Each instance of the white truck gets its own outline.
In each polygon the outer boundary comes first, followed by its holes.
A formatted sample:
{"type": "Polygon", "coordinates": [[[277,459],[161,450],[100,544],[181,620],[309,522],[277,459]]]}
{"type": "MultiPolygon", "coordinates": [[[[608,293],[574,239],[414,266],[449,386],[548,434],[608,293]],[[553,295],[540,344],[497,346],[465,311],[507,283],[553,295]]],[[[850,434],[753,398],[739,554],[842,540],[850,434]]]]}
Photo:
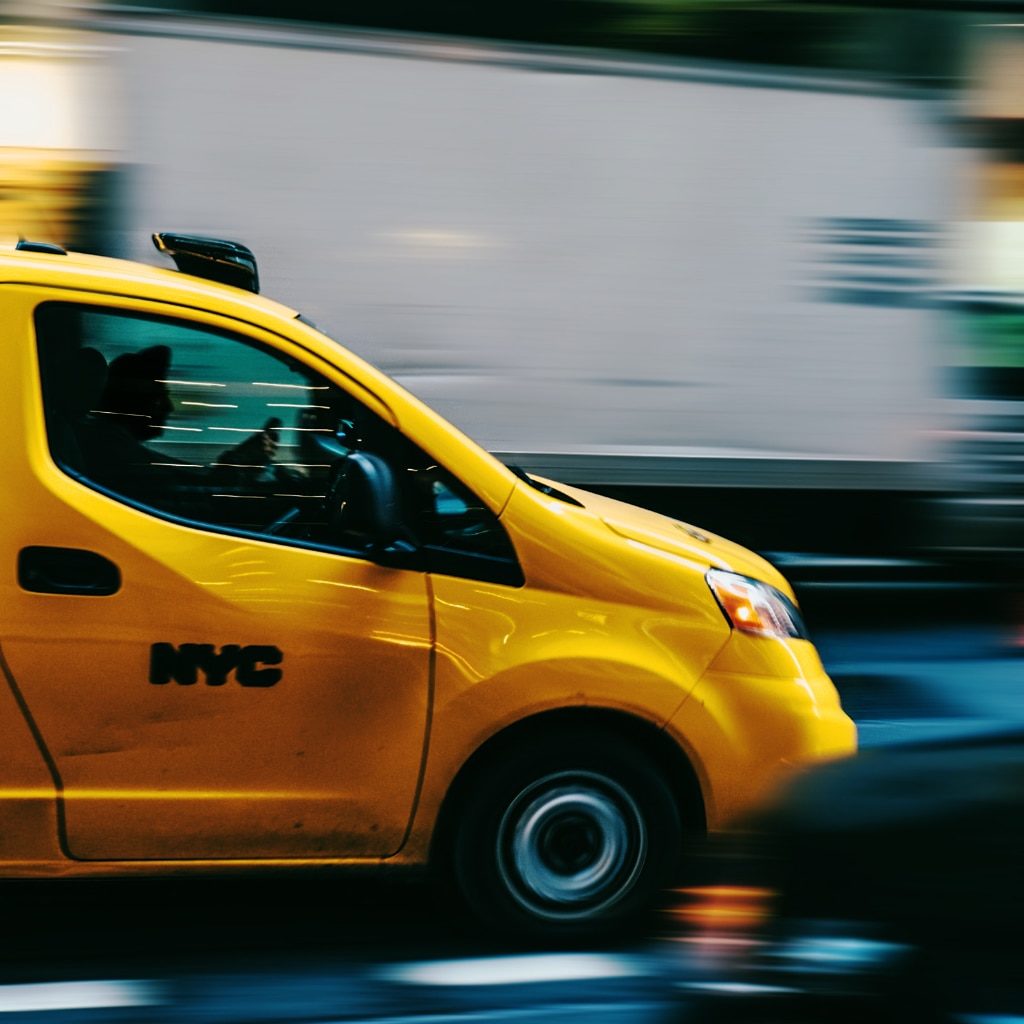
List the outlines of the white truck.
{"type": "Polygon", "coordinates": [[[856,495],[920,495],[940,486],[933,468],[953,415],[943,397],[943,353],[933,292],[947,283],[950,230],[959,213],[970,153],[955,144],[942,100],[864,80],[841,80],[671,61],[159,14],[122,16],[107,10],[89,22],[91,43],[102,48],[119,85],[117,164],[121,185],[111,201],[114,254],[152,261],[151,225],[241,240],[261,252],[263,273],[278,294],[408,386],[484,445],[531,471],[591,486],[649,488],[676,495],[758,489],[775,494],[831,494],[818,519],[857,507],[856,495]]]}

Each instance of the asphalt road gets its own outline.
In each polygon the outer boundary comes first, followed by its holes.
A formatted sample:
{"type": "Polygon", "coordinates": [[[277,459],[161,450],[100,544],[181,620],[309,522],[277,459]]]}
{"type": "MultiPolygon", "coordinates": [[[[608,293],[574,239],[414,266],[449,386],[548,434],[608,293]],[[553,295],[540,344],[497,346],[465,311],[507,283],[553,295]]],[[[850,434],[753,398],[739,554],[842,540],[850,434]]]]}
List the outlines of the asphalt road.
{"type": "Polygon", "coordinates": [[[582,1014],[598,1022],[661,1021],[674,994],[672,950],[639,935],[599,948],[549,952],[513,948],[485,936],[457,917],[428,884],[324,878],[8,883],[4,895],[4,952],[0,992],[0,1022],[189,1021],[225,1024],[383,1020],[391,1022],[568,1021],[582,1014]]]}
{"type": "MultiPolygon", "coordinates": [[[[595,1022],[661,1022],[686,1015],[676,999],[680,952],[658,936],[659,927],[596,948],[542,952],[512,948],[470,927],[428,883],[321,875],[220,880],[3,882],[3,957],[0,961],[0,1024],[67,1022],[195,1022],[203,1024],[258,1024],[264,1022],[384,1021],[432,1024],[490,1022],[568,1022],[584,1015],[595,1022]]],[[[901,628],[888,616],[884,623],[849,625],[843,617],[818,624],[815,640],[867,747],[952,731],[996,729],[1024,721],[1024,691],[1019,685],[1021,663],[1012,626],[957,619],[931,620],[908,614],[901,628]]],[[[911,597],[907,609],[923,607],[911,597]]]]}

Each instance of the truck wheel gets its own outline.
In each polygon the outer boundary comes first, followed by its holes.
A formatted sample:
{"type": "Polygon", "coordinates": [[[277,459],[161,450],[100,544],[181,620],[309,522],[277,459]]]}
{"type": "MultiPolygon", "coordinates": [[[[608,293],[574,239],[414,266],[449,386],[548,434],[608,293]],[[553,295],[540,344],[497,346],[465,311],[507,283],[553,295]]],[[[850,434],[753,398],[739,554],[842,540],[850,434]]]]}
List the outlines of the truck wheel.
{"type": "Polygon", "coordinates": [[[665,780],[645,755],[616,737],[601,734],[583,738],[547,738],[528,744],[528,749],[506,750],[501,761],[491,760],[478,775],[459,816],[454,845],[455,880],[470,908],[484,923],[521,934],[554,938],[599,934],[651,907],[659,890],[668,883],[679,860],[682,830],[677,805],[665,780]]]}

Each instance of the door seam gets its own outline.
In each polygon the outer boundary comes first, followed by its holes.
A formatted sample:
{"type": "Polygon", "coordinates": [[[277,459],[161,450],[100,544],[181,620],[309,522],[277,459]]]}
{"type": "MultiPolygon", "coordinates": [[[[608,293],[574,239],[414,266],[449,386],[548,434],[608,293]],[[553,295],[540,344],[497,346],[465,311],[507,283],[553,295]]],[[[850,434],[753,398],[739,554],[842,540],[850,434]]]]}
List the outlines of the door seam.
{"type": "Polygon", "coordinates": [[[430,574],[426,572],[425,577],[428,602],[428,613],[430,636],[430,647],[428,659],[428,675],[427,702],[421,760],[419,771],[406,829],[396,850],[383,859],[390,859],[400,854],[405,847],[413,830],[425,780],[432,731],[434,704],[437,638],[436,617],[433,582],[430,574]]]}
{"type": "Polygon", "coordinates": [[[14,677],[0,643],[0,670],[4,676],[50,774],[55,788],[55,804],[57,824],[57,841],[61,852],[68,860],[76,860],[69,851],[67,840],[64,795],[64,785],[55,761],[49,751],[32,714],[14,677]]]}

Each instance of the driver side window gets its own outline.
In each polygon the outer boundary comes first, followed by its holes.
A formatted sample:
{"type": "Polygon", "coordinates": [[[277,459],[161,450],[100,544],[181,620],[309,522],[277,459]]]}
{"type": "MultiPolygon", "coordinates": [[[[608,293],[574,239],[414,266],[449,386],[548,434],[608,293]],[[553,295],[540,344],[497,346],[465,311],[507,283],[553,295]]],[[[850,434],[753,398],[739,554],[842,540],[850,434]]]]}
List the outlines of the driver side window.
{"type": "Polygon", "coordinates": [[[48,439],[52,456],[61,469],[94,488],[152,513],[219,531],[265,537],[281,542],[360,555],[364,538],[346,536],[332,510],[342,461],[356,449],[383,457],[396,476],[411,537],[423,552],[435,552],[435,571],[474,575],[472,567],[452,559],[453,552],[515,558],[501,527],[487,509],[405,437],[346,392],[303,365],[236,335],[184,321],[53,301],[36,309],[36,329],[48,439]]]}
{"type": "Polygon", "coordinates": [[[352,398],[297,364],[235,336],[181,321],[61,303],[46,303],[37,310],[36,323],[48,436],[52,455],[62,469],[130,503],[203,525],[262,533],[293,507],[313,532],[322,512],[332,460],[318,442],[334,437],[339,420],[356,416],[352,398]]]}

